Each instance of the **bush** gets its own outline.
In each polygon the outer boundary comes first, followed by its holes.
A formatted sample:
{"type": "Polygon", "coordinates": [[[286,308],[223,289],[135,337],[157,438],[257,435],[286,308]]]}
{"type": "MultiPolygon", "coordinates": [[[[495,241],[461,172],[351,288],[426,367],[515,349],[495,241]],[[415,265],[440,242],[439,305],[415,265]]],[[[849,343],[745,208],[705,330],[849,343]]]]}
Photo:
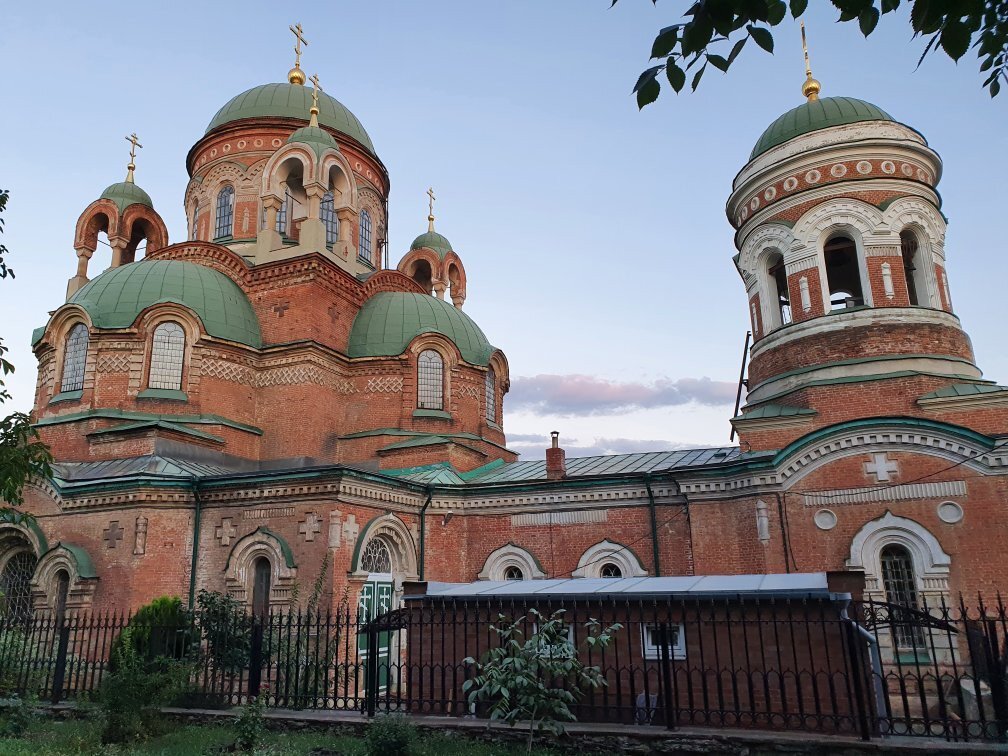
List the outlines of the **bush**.
{"type": "Polygon", "coordinates": [[[246,615],[243,605],[235,599],[225,594],[201,589],[196,599],[198,624],[206,643],[206,654],[214,668],[224,673],[235,674],[248,666],[252,639],[252,618],[246,615]]]}
{"type": "Polygon", "coordinates": [[[0,737],[18,737],[22,735],[35,723],[40,720],[39,702],[37,696],[31,695],[22,698],[15,695],[10,706],[5,712],[5,719],[0,728],[0,737]]]}
{"type": "Polygon", "coordinates": [[[268,690],[267,686],[262,686],[262,692],[254,698],[247,701],[235,722],[235,727],[237,735],[237,745],[243,752],[254,752],[261,742],[265,729],[264,711],[266,694],[268,690]]]}
{"type": "Polygon", "coordinates": [[[24,661],[38,654],[28,637],[20,630],[9,628],[0,631],[0,696],[18,695],[24,693],[32,694],[38,691],[40,684],[38,672],[24,661]]]}
{"type": "MultiPolygon", "coordinates": [[[[167,658],[179,660],[189,658],[195,649],[198,641],[194,628],[193,614],[183,606],[180,598],[164,596],[156,599],[139,609],[130,620],[127,627],[131,630],[128,637],[136,654],[145,660],[153,660],[159,658],[167,658]]],[[[111,652],[110,661],[110,669],[115,671],[115,660],[127,634],[122,633],[116,641],[111,652]]]]}
{"type": "Polygon", "coordinates": [[[415,727],[402,715],[395,714],[378,716],[368,726],[365,738],[366,752],[368,756],[410,756],[414,751],[414,747],[417,740],[417,733],[415,727]]]}

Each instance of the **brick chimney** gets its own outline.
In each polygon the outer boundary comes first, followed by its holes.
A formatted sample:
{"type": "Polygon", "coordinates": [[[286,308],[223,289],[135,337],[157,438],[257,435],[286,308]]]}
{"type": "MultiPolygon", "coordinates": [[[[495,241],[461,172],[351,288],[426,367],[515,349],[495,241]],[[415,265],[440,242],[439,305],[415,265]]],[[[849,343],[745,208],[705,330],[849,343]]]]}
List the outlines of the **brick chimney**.
{"type": "Polygon", "coordinates": [[[559,447],[559,432],[554,430],[551,434],[551,447],[546,449],[546,466],[547,478],[550,480],[556,480],[566,478],[565,451],[559,447]]]}

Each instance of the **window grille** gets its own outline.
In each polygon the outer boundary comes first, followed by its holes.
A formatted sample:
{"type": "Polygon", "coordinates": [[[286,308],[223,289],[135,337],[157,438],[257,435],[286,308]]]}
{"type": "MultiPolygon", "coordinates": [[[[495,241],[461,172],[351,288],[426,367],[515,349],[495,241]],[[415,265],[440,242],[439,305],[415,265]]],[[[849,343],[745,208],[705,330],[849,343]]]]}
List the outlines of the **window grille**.
{"type": "Polygon", "coordinates": [[[291,213],[293,200],[291,195],[289,189],[285,188],[285,194],[283,202],[277,213],[276,227],[276,231],[281,234],[286,236],[288,229],[288,218],[291,213]]]}
{"type": "Polygon", "coordinates": [[[496,378],[494,369],[490,367],[487,372],[485,379],[485,414],[487,421],[496,422],[496,378]]]}
{"type": "Polygon", "coordinates": [[[37,564],[37,559],[34,554],[28,551],[22,551],[17,553],[9,559],[0,574],[0,589],[3,593],[6,617],[17,620],[27,619],[31,613],[31,587],[30,582],[37,564]]]}
{"type": "Polygon", "coordinates": [[[325,228],[325,241],[327,246],[333,245],[338,239],[339,220],[334,207],[334,197],[332,192],[327,192],[322,199],[320,206],[320,216],[325,228]]]}
{"type": "Polygon", "coordinates": [[[215,238],[220,238],[232,235],[233,227],[234,199],[234,188],[229,185],[223,188],[217,196],[216,215],[215,238]]]}
{"type": "Polygon", "coordinates": [[[600,576],[604,578],[622,578],[622,572],[619,566],[613,563],[604,563],[600,570],[600,576]]]}
{"type": "Polygon", "coordinates": [[[513,565],[507,567],[504,572],[504,580],[511,581],[524,579],[524,574],[520,567],[514,566],[513,565]]]}
{"type": "Polygon", "coordinates": [[[367,209],[362,209],[359,216],[359,240],[358,255],[360,259],[370,264],[372,261],[372,224],[370,215],[367,209]]]}
{"type": "Polygon", "coordinates": [[[642,636],[642,651],[644,659],[657,660],[662,659],[662,645],[667,646],[670,659],[681,660],[686,659],[686,651],[684,625],[680,624],[654,624],[641,626],[642,636]]]}
{"type": "Polygon", "coordinates": [[[419,355],[418,362],[418,408],[422,409],[443,410],[443,361],[441,355],[433,350],[426,350],[419,355]]]}
{"type": "Polygon", "coordinates": [[[88,330],[85,324],[81,323],[74,326],[67,339],[64,356],[61,386],[61,392],[76,391],[83,389],[85,365],[88,346],[88,330]]]}
{"type": "Polygon", "coordinates": [[[181,390],[185,344],[185,334],[179,323],[167,322],[159,325],[154,329],[148,387],[154,389],[181,390]]]}
{"type": "MultiPolygon", "coordinates": [[[[919,609],[917,587],[911,555],[903,546],[891,544],[884,547],[880,553],[882,580],[887,602],[913,609],[919,609]]],[[[893,633],[897,648],[923,648],[923,635],[919,625],[894,622],[893,633]]]]}
{"type": "Polygon", "coordinates": [[[380,538],[372,538],[365,546],[361,554],[360,563],[360,567],[361,571],[372,573],[392,573],[392,567],[391,554],[385,541],[380,538]]]}

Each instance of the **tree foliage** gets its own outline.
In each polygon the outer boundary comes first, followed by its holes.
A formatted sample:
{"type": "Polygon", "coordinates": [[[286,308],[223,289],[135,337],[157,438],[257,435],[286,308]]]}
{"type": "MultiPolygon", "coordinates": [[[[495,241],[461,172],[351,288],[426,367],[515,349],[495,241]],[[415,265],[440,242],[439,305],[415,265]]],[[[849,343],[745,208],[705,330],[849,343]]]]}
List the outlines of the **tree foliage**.
{"type": "MultiPolygon", "coordinates": [[[[691,89],[695,91],[709,65],[725,73],[750,41],[769,54],[774,50],[773,28],[781,24],[789,14],[796,19],[805,12],[809,0],[696,0],[686,12],[683,21],[660,30],[653,43],[651,57],[658,62],[640,75],[634,89],[639,109],[654,102],[660,93],[662,75],[677,94],[684,89],[688,81],[691,89]]],[[[911,7],[910,19],[913,35],[927,40],[917,66],[931,53],[939,49],[958,62],[970,49],[975,50],[983,82],[992,97],[998,94],[1003,83],[1008,83],[1008,0],[906,0],[911,7]]],[[[839,22],[856,21],[865,37],[874,31],[881,17],[899,9],[903,0],[830,0],[840,15],[839,22]]]]}
{"type": "MultiPolygon", "coordinates": [[[[40,440],[27,414],[16,412],[0,419],[0,501],[16,506],[23,502],[22,490],[25,484],[34,477],[48,477],[51,473],[50,464],[52,460],[48,447],[40,440]]],[[[15,367],[3,356],[8,350],[0,339],[0,404],[11,398],[5,387],[4,377],[13,372],[15,367]]],[[[0,279],[14,278],[14,271],[6,263],[7,247],[0,242],[0,279]]],[[[9,198],[9,190],[0,190],[0,234],[4,229],[4,219],[2,215],[9,198]]],[[[11,513],[11,509],[0,507],[0,512],[11,513]]]]}

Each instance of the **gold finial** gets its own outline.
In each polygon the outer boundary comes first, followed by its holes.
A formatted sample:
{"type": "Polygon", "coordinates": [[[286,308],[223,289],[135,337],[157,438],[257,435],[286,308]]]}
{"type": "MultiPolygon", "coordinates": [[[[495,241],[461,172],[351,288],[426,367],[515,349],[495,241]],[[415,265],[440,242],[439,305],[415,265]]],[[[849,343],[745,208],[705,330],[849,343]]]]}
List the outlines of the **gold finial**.
{"type": "Polygon", "coordinates": [[[127,175],[125,181],[128,183],[134,183],[135,159],[137,147],[143,148],[143,145],[139,143],[137,135],[134,133],[124,139],[131,143],[130,156],[130,161],[127,167],[127,175]]]}
{"type": "Polygon", "coordinates": [[[429,216],[428,214],[429,227],[428,232],[434,232],[434,222],[435,218],[433,212],[433,206],[436,198],[432,187],[427,190],[427,194],[429,198],[429,216]]]}
{"type": "Polygon", "coordinates": [[[308,46],[308,41],[304,38],[301,23],[289,27],[291,32],[295,35],[296,39],[295,49],[296,59],[294,67],[288,72],[288,79],[291,84],[300,85],[304,85],[306,80],[305,73],[300,69],[301,45],[308,46]]]}
{"type": "Polygon", "coordinates": [[[806,80],[802,87],[802,94],[807,97],[809,102],[816,101],[821,90],[821,83],[812,76],[810,65],[804,22],[800,22],[802,42],[806,72],[806,80]]]}
{"type": "Polygon", "coordinates": [[[314,127],[318,127],[318,118],[319,110],[318,106],[319,96],[321,89],[318,76],[317,74],[313,74],[310,78],[313,84],[313,88],[312,99],[313,103],[310,112],[310,121],[309,126],[314,127]]]}

